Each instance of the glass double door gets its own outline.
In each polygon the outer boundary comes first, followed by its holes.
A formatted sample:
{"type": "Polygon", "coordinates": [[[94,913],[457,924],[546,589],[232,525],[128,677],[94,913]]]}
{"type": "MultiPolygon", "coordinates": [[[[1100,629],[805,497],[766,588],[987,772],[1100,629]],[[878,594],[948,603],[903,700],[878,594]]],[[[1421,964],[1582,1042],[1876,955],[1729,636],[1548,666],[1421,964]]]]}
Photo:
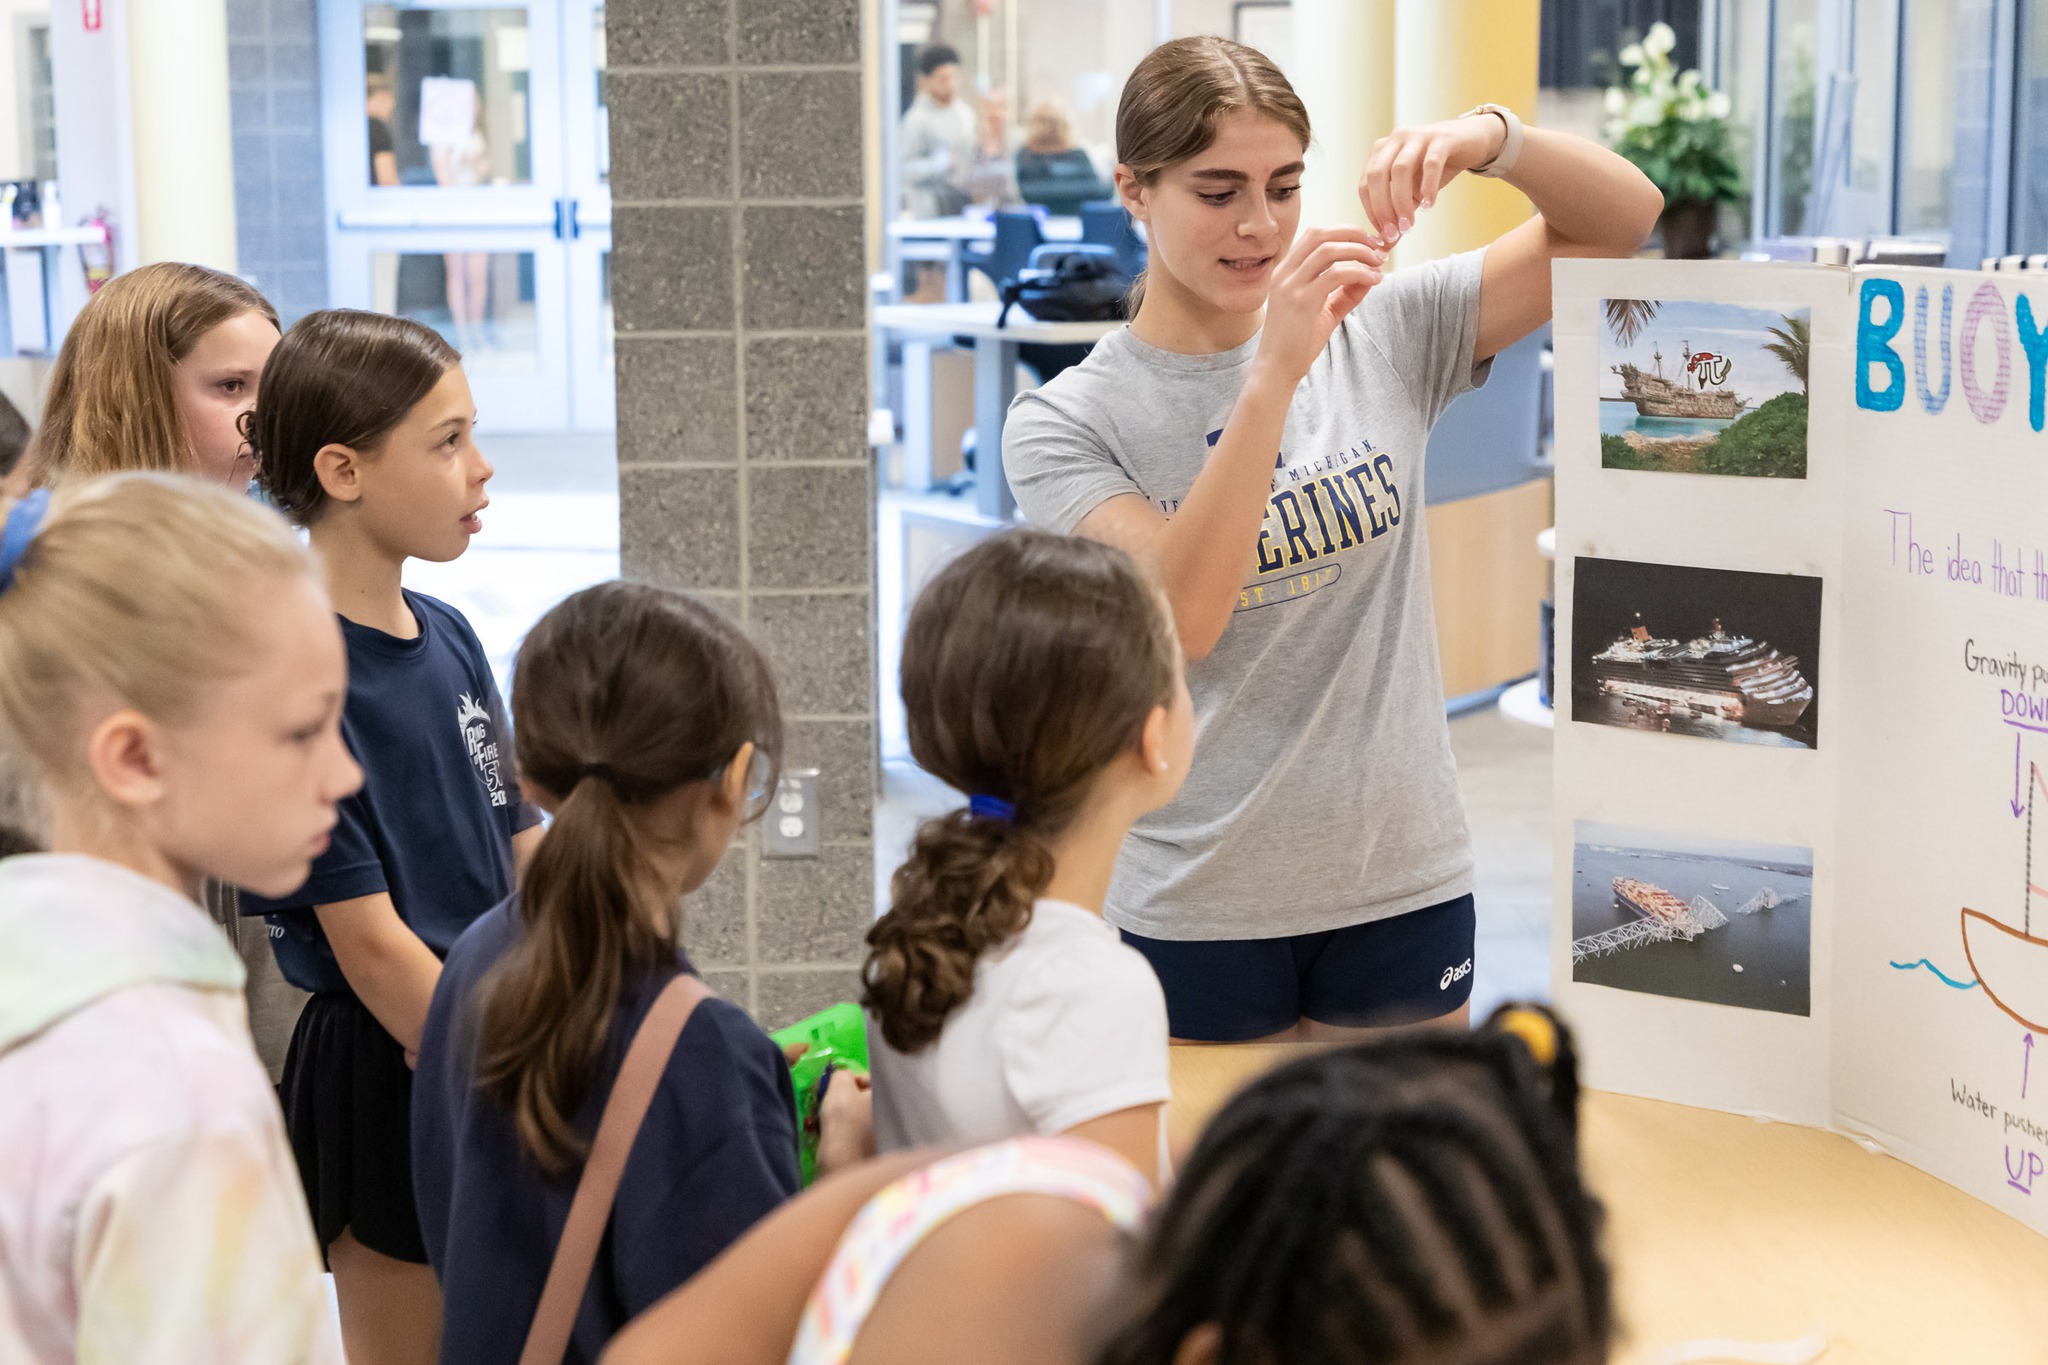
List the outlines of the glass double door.
{"type": "Polygon", "coordinates": [[[335,304],[406,316],[434,328],[461,352],[483,424],[499,430],[608,430],[614,423],[607,124],[604,106],[604,10],[601,0],[401,0],[321,0],[331,294],[335,304]]]}

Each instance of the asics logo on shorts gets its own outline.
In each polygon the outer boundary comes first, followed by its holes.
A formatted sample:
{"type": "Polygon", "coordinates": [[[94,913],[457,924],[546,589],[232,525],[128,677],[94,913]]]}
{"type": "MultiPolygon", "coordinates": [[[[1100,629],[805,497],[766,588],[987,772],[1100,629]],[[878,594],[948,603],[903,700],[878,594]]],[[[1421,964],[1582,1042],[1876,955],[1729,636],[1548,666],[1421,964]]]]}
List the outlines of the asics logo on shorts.
{"type": "Polygon", "coordinates": [[[1473,959],[1468,958],[1461,964],[1454,967],[1447,968],[1441,977],[1439,985],[1439,990],[1447,990],[1453,982],[1460,980],[1469,975],[1473,968],[1473,959]]]}

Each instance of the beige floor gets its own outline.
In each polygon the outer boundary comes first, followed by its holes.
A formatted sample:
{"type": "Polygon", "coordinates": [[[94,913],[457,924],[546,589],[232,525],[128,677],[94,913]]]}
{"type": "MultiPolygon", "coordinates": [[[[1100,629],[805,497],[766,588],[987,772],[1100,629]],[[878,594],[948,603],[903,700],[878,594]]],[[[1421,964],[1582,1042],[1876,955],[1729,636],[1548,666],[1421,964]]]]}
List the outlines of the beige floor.
{"type": "MultiPolygon", "coordinates": [[[[1548,934],[1552,857],[1548,839],[1551,789],[1550,734],[1511,722],[1489,707],[1452,720],[1449,724],[1477,860],[1478,939],[1472,1007],[1477,1018],[1505,999],[1549,998],[1548,934]]],[[[918,821],[961,804],[959,796],[906,760],[884,762],[883,791],[875,816],[877,907],[886,906],[888,876],[907,848],[918,821]]]]}

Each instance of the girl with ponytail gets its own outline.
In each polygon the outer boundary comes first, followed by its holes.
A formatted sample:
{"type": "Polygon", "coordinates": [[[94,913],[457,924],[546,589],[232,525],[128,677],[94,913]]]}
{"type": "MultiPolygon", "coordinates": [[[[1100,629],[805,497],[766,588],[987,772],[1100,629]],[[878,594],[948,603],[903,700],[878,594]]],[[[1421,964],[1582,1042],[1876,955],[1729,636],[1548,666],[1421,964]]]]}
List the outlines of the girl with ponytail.
{"type": "MultiPolygon", "coordinates": [[[[695,971],[683,949],[683,899],[713,874],[741,824],[761,814],[777,770],[782,725],[771,673],[758,651],[728,619],[681,593],[612,581],[571,595],[537,623],[518,654],[512,698],[518,767],[531,798],[554,818],[514,897],[482,916],[450,949],[428,1014],[417,1075],[412,1134],[418,1214],[444,1297],[442,1365],[518,1360],[602,1110],[629,1044],[656,998],[676,975],[695,971]]],[[[799,1187],[794,1098],[785,1057],[738,1006],[711,997],[691,1014],[669,1058],[622,1175],[609,1232],[579,1312],[570,1359],[592,1361],[614,1331],[703,1266],[799,1187]]],[[[831,1168],[863,1156],[865,1096],[851,1083],[828,1088],[821,1162],[831,1168]]]]}
{"type": "Polygon", "coordinates": [[[902,684],[912,754],[923,768],[971,797],[968,807],[924,824],[891,884],[891,906],[868,935],[864,1001],[875,1023],[876,1134],[884,1149],[1070,1132],[1111,1146],[1154,1179],[1165,1176],[1161,1120],[1168,1087],[1166,1005],[1151,968],[1100,917],[1113,865],[1131,823],[1174,797],[1193,757],[1192,711],[1167,605],[1123,552],[1097,542],[1016,531],[985,540],[956,559],[919,596],[904,638],[902,684]]]}

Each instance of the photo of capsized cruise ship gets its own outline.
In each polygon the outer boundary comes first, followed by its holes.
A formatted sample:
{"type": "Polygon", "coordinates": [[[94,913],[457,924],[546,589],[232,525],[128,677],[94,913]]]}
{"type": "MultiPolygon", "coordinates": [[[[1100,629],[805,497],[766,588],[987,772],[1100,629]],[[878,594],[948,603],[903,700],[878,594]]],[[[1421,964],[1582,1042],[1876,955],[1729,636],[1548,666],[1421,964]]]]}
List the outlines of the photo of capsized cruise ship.
{"type": "Polygon", "coordinates": [[[1579,556],[1575,557],[1570,661],[1571,717],[1578,722],[1768,747],[1817,748],[1822,681],[1819,662],[1822,585],[1819,578],[1579,556]]]}
{"type": "Polygon", "coordinates": [[[1730,634],[1717,617],[1707,634],[1684,643],[1654,636],[1639,616],[1630,632],[1590,659],[1591,674],[1601,692],[1654,709],[1683,708],[1690,713],[1753,727],[1786,729],[1802,719],[1814,698],[1814,688],[1801,671],[1798,657],[1742,634],[1730,634]]]}

